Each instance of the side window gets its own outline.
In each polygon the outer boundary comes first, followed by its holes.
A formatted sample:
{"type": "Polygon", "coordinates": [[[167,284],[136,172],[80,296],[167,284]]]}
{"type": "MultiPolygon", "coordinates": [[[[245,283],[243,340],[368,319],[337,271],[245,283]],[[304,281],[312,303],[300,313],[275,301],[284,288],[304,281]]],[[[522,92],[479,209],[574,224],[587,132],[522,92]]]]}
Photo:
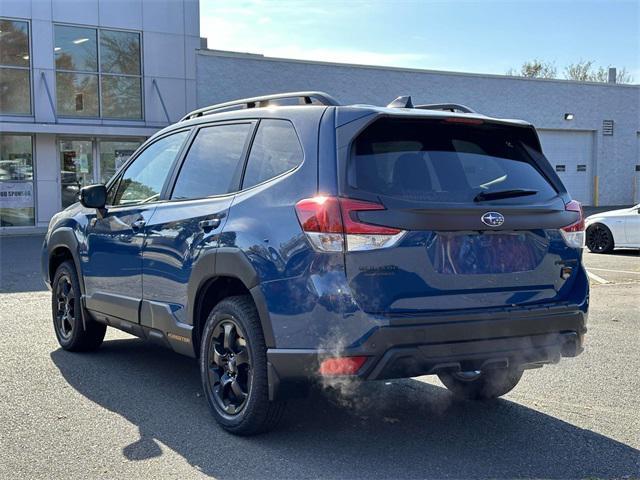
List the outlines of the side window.
{"type": "Polygon", "coordinates": [[[111,205],[121,205],[152,202],[158,200],[163,186],[173,163],[190,131],[181,131],[158,140],[145,149],[128,167],[118,182],[116,182],[117,189],[111,205]]]}
{"type": "Polygon", "coordinates": [[[202,128],[198,133],[187,154],[180,171],[172,195],[172,199],[185,199],[200,198],[228,193],[237,190],[241,170],[243,162],[243,154],[249,133],[253,125],[249,123],[213,126],[202,128]]]}
{"type": "Polygon", "coordinates": [[[303,160],[303,151],[293,126],[290,122],[283,120],[262,120],[255,137],[247,165],[242,188],[247,188],[265,181],[298,166],[303,160]]]}

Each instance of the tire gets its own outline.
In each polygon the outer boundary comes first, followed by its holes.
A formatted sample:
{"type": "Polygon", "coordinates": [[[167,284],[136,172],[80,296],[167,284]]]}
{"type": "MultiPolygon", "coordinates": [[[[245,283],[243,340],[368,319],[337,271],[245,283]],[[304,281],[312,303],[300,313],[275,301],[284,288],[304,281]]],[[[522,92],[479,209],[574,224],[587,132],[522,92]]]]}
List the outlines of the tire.
{"type": "Polygon", "coordinates": [[[586,240],[585,242],[588,249],[593,253],[610,253],[614,248],[614,238],[609,228],[603,224],[597,223],[590,226],[589,227],[586,232],[586,240]]]}
{"type": "Polygon", "coordinates": [[[266,346],[257,311],[250,295],[230,297],[223,300],[214,307],[207,320],[204,329],[200,350],[200,366],[203,389],[214,418],[224,429],[233,434],[247,436],[265,432],[275,427],[282,417],[286,405],[282,402],[269,401],[268,386],[266,346]]]}
{"type": "Polygon", "coordinates": [[[477,372],[440,372],[438,376],[442,383],[456,396],[464,399],[473,400],[481,400],[490,399],[502,396],[512,390],[519,382],[523,374],[523,369],[511,368],[509,369],[493,369],[477,372]]]}
{"type": "Polygon", "coordinates": [[[85,316],[85,320],[83,324],[83,315],[81,299],[81,292],[77,273],[74,264],[70,261],[64,261],[56,270],[52,284],[52,313],[54,330],[59,343],[62,348],[69,351],[91,351],[96,349],[102,344],[106,331],[106,325],[97,322],[85,316]]]}

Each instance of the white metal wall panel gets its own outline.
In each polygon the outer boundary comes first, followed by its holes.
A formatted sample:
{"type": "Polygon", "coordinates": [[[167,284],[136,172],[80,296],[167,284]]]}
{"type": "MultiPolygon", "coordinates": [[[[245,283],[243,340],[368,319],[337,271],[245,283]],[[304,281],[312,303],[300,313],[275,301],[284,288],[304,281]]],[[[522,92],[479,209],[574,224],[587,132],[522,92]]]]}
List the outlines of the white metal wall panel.
{"type": "Polygon", "coordinates": [[[591,205],[593,200],[593,180],[594,176],[593,147],[593,132],[585,131],[551,130],[540,130],[539,134],[544,154],[549,160],[573,199],[580,201],[584,205],[591,205]]]}
{"type": "Polygon", "coordinates": [[[635,177],[634,179],[635,183],[634,188],[634,198],[633,203],[636,204],[640,203],[640,131],[637,135],[637,139],[636,160],[634,170],[635,177]]]}

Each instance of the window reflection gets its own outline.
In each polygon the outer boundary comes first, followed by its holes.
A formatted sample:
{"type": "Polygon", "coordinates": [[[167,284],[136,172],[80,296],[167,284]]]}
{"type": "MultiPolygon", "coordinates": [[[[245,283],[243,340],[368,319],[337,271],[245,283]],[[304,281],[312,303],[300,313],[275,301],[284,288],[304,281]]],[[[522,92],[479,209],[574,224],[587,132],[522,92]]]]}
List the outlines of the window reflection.
{"type": "Polygon", "coordinates": [[[160,139],[148,147],[130,164],[122,175],[114,200],[114,204],[119,205],[138,203],[148,203],[158,200],[172,164],[189,132],[181,131],[160,139]]]}
{"type": "Polygon", "coordinates": [[[31,111],[30,98],[30,71],[27,69],[22,69],[0,68],[0,113],[5,114],[29,114],[31,111]]]}
{"type": "Polygon", "coordinates": [[[97,75],[91,74],[67,73],[57,72],[56,77],[57,101],[57,110],[60,115],[97,117],[99,116],[98,95],[98,79],[97,75]]]}
{"type": "Polygon", "coordinates": [[[140,145],[143,141],[134,141],[102,140],[99,145],[100,151],[100,183],[107,183],[112,176],[122,167],[140,145]]]}
{"type": "Polygon", "coordinates": [[[56,84],[58,111],[61,116],[82,117],[97,117],[127,119],[142,119],[142,88],[140,47],[141,43],[141,33],[56,25],[54,53],[56,61],[56,84]]]}
{"type": "Polygon", "coordinates": [[[102,89],[102,113],[104,117],[115,118],[123,118],[132,119],[141,118],[141,112],[142,108],[140,78],[138,77],[130,77],[103,75],[101,87],[102,89]]]}
{"type": "Polygon", "coordinates": [[[31,63],[29,44],[28,22],[0,19],[0,114],[8,114],[27,115],[31,113],[30,67],[31,63]]]}
{"type": "Polygon", "coordinates": [[[141,71],[140,66],[140,37],[138,33],[105,30],[101,30],[100,35],[101,57],[101,71],[104,73],[116,73],[134,75],[140,75],[141,71]]]}
{"type": "Polygon", "coordinates": [[[91,140],[65,140],[60,141],[61,186],[62,207],[65,208],[77,201],[77,194],[82,187],[93,183],[93,152],[91,140]]]}
{"type": "Polygon", "coordinates": [[[13,226],[33,226],[35,218],[34,212],[33,177],[32,137],[28,135],[0,134],[0,226],[4,227],[13,226]]]}
{"type": "Polygon", "coordinates": [[[54,51],[56,66],[57,70],[64,70],[96,72],[98,70],[97,63],[97,48],[96,29],[55,25],[55,44],[54,51]]]}
{"type": "Polygon", "coordinates": [[[0,20],[0,64],[7,66],[30,67],[29,50],[29,41],[28,26],[27,22],[14,21],[8,20],[0,20]]]}

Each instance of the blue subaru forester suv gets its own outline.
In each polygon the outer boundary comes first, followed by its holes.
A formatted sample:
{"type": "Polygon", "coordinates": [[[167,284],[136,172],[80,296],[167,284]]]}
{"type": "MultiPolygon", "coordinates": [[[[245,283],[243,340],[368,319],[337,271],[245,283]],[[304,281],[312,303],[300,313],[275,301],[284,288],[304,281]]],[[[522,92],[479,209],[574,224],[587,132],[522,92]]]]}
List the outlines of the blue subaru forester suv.
{"type": "Polygon", "coordinates": [[[109,325],[199,359],[204,392],[215,418],[227,431],[247,435],[269,430],[282,417],[285,399],[305,393],[311,384],[326,377],[372,380],[436,374],[455,395],[470,399],[494,398],[514,389],[524,371],[582,352],[590,289],[582,262],[583,218],[580,205],[571,198],[543,154],[535,128],[527,122],[490,118],[457,104],[412,105],[410,97],[400,97],[386,107],[341,104],[322,92],[299,92],[246,99],[199,109],[147,140],[107,184],[82,188],[79,201],[52,218],[41,255],[44,278],[52,290],[53,327],[61,347],[70,351],[87,351],[99,347],[109,325]]]}

